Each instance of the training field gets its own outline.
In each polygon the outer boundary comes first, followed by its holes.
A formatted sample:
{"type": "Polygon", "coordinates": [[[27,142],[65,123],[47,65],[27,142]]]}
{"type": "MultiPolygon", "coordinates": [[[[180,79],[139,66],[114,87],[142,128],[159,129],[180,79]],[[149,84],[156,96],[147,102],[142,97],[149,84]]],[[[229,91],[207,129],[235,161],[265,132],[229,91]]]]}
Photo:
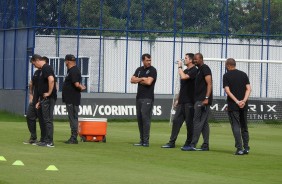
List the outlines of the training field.
{"type": "Polygon", "coordinates": [[[21,142],[29,137],[26,122],[9,122],[1,120],[0,125],[0,156],[4,157],[6,161],[0,161],[0,184],[12,183],[19,184],[32,183],[37,184],[64,183],[68,184],[73,183],[95,183],[102,184],[121,183],[146,184],[150,183],[154,184],[177,183],[220,183],[224,184],[237,183],[258,183],[265,184],[282,182],[282,159],[281,155],[282,151],[282,125],[251,124],[249,129],[251,138],[250,143],[251,149],[249,155],[239,156],[232,155],[235,150],[233,138],[229,123],[215,124],[211,124],[210,147],[210,152],[185,152],[180,150],[185,138],[185,127],[182,128],[175,149],[161,149],[160,146],[168,141],[170,132],[170,127],[167,122],[153,122],[151,129],[151,137],[150,148],[132,146],[138,139],[137,126],[136,122],[132,123],[126,122],[108,122],[107,143],[98,143],[86,142],[75,145],[67,145],[63,143],[69,136],[69,126],[67,122],[55,122],[55,131],[54,138],[55,148],[40,147],[31,145],[25,145],[21,142]],[[55,165],[59,171],[46,171],[45,169],[51,165],[55,165]],[[17,160],[23,161],[24,166],[19,166],[11,165],[17,160]]]}

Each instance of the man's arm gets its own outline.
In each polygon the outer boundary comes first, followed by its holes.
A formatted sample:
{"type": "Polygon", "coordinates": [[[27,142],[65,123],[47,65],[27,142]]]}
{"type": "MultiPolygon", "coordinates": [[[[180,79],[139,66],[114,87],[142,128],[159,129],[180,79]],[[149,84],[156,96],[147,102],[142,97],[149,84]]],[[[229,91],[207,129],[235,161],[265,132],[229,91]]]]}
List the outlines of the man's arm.
{"type": "Polygon", "coordinates": [[[179,73],[180,77],[180,79],[185,80],[189,79],[191,77],[189,75],[184,73],[184,71],[180,68],[178,68],[179,73]]]}
{"type": "Polygon", "coordinates": [[[246,104],[246,100],[247,101],[249,97],[251,92],[251,88],[250,84],[247,84],[246,86],[246,90],[244,98],[242,101],[244,101],[246,104]]]}
{"type": "Polygon", "coordinates": [[[227,95],[237,104],[239,104],[239,101],[233,94],[230,90],[229,86],[226,86],[224,89],[227,95]]]}
{"type": "Polygon", "coordinates": [[[76,88],[80,89],[80,91],[82,91],[86,89],[86,87],[78,82],[75,82],[74,84],[76,88]]]}
{"type": "Polygon", "coordinates": [[[131,78],[131,81],[130,82],[134,84],[136,84],[142,81],[143,79],[144,78],[139,78],[133,75],[131,78]]]}
{"type": "MultiPolygon", "coordinates": [[[[205,79],[207,85],[207,89],[206,96],[207,97],[210,97],[212,90],[212,79],[211,75],[207,75],[206,74],[205,79]]],[[[206,97],[205,100],[202,102],[205,106],[206,105],[208,104],[208,100],[206,97]]]]}
{"type": "Polygon", "coordinates": [[[51,74],[48,78],[48,83],[49,89],[48,87],[48,92],[43,94],[44,99],[45,98],[51,95],[55,84],[54,82],[54,78],[51,74]]]}
{"type": "Polygon", "coordinates": [[[245,105],[249,97],[251,92],[251,88],[250,84],[247,84],[246,87],[245,95],[243,100],[240,101],[239,106],[241,108],[243,108],[245,105]]]}
{"type": "Polygon", "coordinates": [[[32,79],[29,83],[29,103],[31,103],[33,99],[33,86],[32,79]]]}
{"type": "Polygon", "coordinates": [[[148,78],[143,77],[142,79],[141,77],[142,81],[140,81],[140,84],[145,85],[151,85],[153,83],[154,79],[153,77],[146,77],[148,78]]]}

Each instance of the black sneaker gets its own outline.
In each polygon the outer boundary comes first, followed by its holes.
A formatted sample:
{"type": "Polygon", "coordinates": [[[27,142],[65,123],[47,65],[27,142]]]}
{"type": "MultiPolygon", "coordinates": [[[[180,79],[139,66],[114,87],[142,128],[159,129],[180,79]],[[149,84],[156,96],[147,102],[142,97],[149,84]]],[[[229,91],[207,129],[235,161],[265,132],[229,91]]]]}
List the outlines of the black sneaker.
{"type": "Polygon", "coordinates": [[[66,144],[78,144],[78,140],[76,139],[70,139],[64,142],[66,144]]]}
{"type": "Polygon", "coordinates": [[[200,149],[198,150],[201,151],[209,151],[209,146],[207,145],[202,145],[200,149]]]}
{"type": "Polygon", "coordinates": [[[189,146],[185,146],[180,149],[183,151],[196,151],[197,149],[195,147],[191,146],[187,145],[189,146]]]}
{"type": "Polygon", "coordinates": [[[143,143],[143,145],[141,146],[145,147],[149,147],[149,143],[143,143]]]}
{"type": "Polygon", "coordinates": [[[249,152],[250,148],[245,148],[243,152],[245,153],[243,154],[249,154],[249,152]]]}
{"type": "Polygon", "coordinates": [[[37,141],[39,142],[32,143],[32,145],[37,145],[43,143],[41,141],[37,141]]]}
{"type": "Polygon", "coordinates": [[[55,147],[53,143],[47,143],[46,146],[51,148],[55,147]]]}
{"type": "Polygon", "coordinates": [[[236,155],[244,155],[244,151],[240,149],[237,149],[235,153],[233,154],[236,155]]]}
{"type": "Polygon", "coordinates": [[[133,144],[133,146],[143,146],[143,144],[144,143],[141,142],[133,144]]]}
{"type": "Polygon", "coordinates": [[[35,139],[30,139],[26,141],[23,141],[23,144],[33,144],[39,142],[35,139]]]}
{"type": "Polygon", "coordinates": [[[175,144],[168,143],[162,146],[160,147],[163,148],[175,148],[175,144]]]}
{"type": "Polygon", "coordinates": [[[40,142],[35,145],[40,146],[44,147],[47,146],[46,142],[40,142]]]}

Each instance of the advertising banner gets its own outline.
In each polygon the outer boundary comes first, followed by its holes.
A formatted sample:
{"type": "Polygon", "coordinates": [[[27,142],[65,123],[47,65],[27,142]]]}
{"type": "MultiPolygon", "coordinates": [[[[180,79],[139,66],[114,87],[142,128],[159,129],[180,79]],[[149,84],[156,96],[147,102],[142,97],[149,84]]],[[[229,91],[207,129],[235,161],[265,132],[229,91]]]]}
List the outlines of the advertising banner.
{"type": "MultiPolygon", "coordinates": [[[[135,119],[136,115],[135,98],[81,98],[81,104],[79,108],[79,117],[92,118],[124,119],[135,119]]],[[[282,120],[282,101],[273,101],[257,99],[257,100],[254,99],[249,101],[249,108],[248,119],[256,121],[275,120],[282,120]]],[[[172,99],[166,98],[156,98],[154,103],[152,119],[167,120],[170,118],[172,99]]],[[[227,105],[225,99],[217,99],[215,98],[212,105],[210,107],[211,111],[210,118],[216,121],[223,121],[228,120],[226,109],[227,105]]],[[[67,118],[66,105],[62,102],[61,98],[58,98],[54,110],[54,118],[67,118]]]]}

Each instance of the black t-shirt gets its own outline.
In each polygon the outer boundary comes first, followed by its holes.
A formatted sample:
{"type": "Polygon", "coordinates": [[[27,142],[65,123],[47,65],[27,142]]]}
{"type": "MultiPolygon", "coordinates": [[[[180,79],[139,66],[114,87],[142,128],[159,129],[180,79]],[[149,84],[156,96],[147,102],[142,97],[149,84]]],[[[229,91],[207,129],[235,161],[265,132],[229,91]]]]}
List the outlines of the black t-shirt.
{"type": "Polygon", "coordinates": [[[38,69],[38,70],[35,71],[32,78],[33,94],[33,98],[32,102],[35,103],[37,103],[39,98],[38,89],[39,77],[41,72],[42,71],[38,69]]]}
{"type": "Polygon", "coordinates": [[[75,87],[74,83],[78,82],[81,83],[82,78],[81,73],[77,66],[74,66],[69,69],[68,68],[67,74],[64,81],[62,91],[62,100],[67,104],[80,105],[81,97],[81,91],[79,88],[75,87]]]}
{"type": "Polygon", "coordinates": [[[195,82],[195,78],[197,73],[197,69],[195,66],[189,69],[185,69],[184,72],[185,74],[189,75],[189,79],[183,80],[182,78],[180,81],[180,89],[179,93],[178,104],[190,103],[194,103],[194,98],[195,82]]]}
{"type": "Polygon", "coordinates": [[[146,99],[146,98],[154,100],[154,89],[155,83],[157,79],[157,71],[153,66],[147,67],[149,68],[144,68],[144,66],[137,68],[134,74],[134,76],[139,78],[144,77],[149,78],[147,77],[152,77],[154,80],[151,85],[143,85],[139,83],[138,84],[137,94],[136,98],[139,99],[146,99]]]}
{"type": "MultiPolygon", "coordinates": [[[[207,85],[205,80],[205,76],[209,75],[213,76],[212,75],[210,68],[205,64],[204,64],[198,68],[198,70],[195,81],[195,101],[201,101],[205,100],[207,89],[207,85]]],[[[208,104],[211,105],[212,103],[213,97],[212,90],[211,93],[209,97],[208,104]]]]}
{"type": "MultiPolygon", "coordinates": [[[[246,73],[242,71],[235,69],[236,70],[231,70],[224,74],[223,77],[223,87],[224,89],[227,85],[229,87],[232,94],[239,100],[243,100],[245,95],[246,89],[246,85],[249,84],[250,84],[249,79],[246,73]]],[[[234,111],[239,110],[239,106],[237,105],[235,101],[234,101],[228,96],[227,97],[228,110],[230,111],[234,111]]],[[[244,109],[246,109],[248,108],[248,104],[246,101],[246,106],[245,104],[244,109]]]]}
{"type": "Polygon", "coordinates": [[[48,92],[49,88],[48,79],[49,76],[53,76],[54,78],[54,86],[52,92],[50,96],[51,97],[56,99],[57,98],[56,83],[56,78],[54,74],[54,72],[51,66],[45,63],[41,69],[40,78],[39,76],[38,91],[40,100],[43,99],[43,94],[47,92],[48,92]]]}

